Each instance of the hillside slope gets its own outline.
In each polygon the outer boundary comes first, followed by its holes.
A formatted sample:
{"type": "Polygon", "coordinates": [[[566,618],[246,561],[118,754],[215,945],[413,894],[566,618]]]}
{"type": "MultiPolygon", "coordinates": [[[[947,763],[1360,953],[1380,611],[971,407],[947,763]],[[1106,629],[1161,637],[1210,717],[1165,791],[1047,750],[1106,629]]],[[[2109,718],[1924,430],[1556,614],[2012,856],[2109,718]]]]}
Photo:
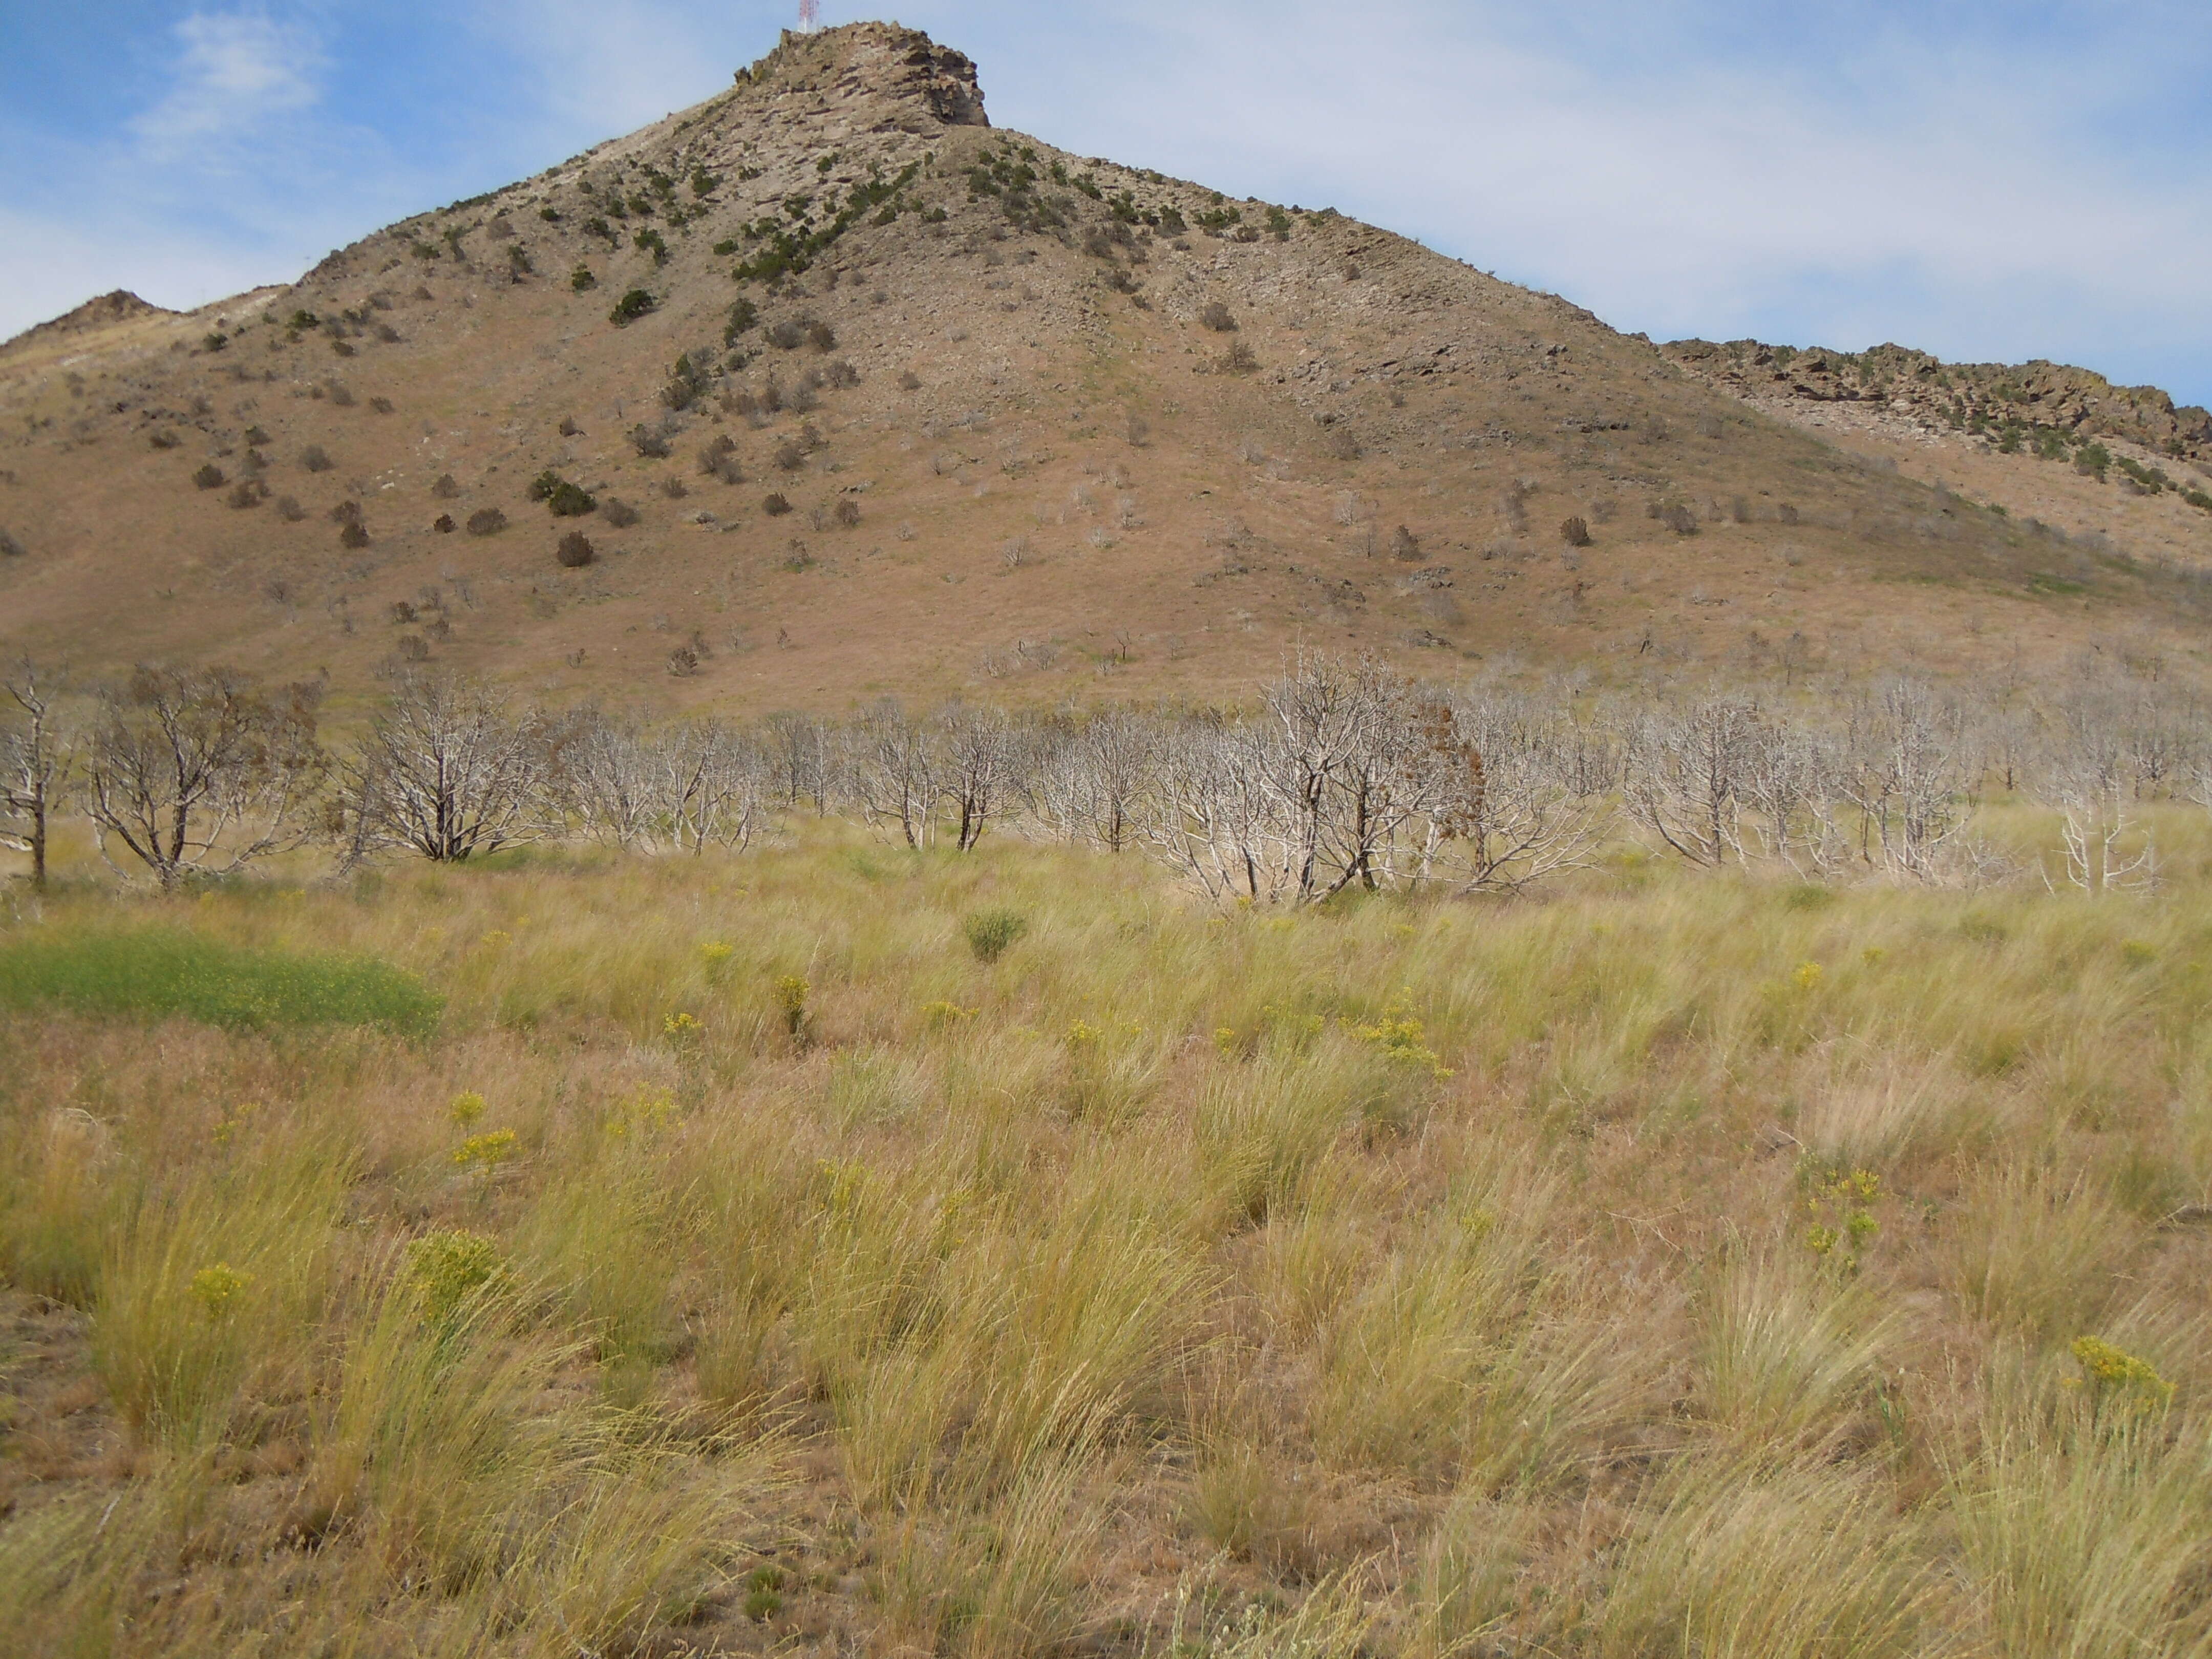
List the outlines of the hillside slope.
{"type": "MultiPolygon", "coordinates": [[[[1389,653],[1432,671],[1466,662],[1866,668],[2057,660],[2113,641],[2187,665],[2200,653],[2197,570],[2212,567],[2212,512],[2104,484],[2096,517],[2015,507],[2063,471],[2016,454],[1954,476],[1802,422],[1705,363],[1337,214],[1239,200],[988,127],[972,64],[912,31],[870,23],[787,39],[719,97],[492,195],[404,222],[335,253],[297,283],[179,317],[145,313],[0,347],[0,638],[98,668],[144,657],[218,658],[362,690],[399,664],[432,662],[558,691],[659,702],[836,706],[881,690],[1054,700],[1100,689],[1200,696],[1242,687],[1295,642],[1389,653]],[[593,498],[585,517],[556,518],[530,489],[548,471],[593,498]],[[580,532],[592,561],[563,567],[556,546],[580,532]]],[[[2177,483],[2198,484],[2206,434],[2178,431],[2177,483]]]]}

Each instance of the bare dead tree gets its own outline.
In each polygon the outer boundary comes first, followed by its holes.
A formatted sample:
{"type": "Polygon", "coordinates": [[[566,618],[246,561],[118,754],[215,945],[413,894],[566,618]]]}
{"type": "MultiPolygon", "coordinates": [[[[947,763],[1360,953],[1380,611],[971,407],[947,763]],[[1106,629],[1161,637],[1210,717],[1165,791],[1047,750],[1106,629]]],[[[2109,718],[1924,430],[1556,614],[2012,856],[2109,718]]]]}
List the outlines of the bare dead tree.
{"type": "Polygon", "coordinates": [[[1518,890],[1587,862],[1613,812],[1602,792],[1586,790],[1583,781],[1595,753],[1589,734],[1522,699],[1488,692],[1431,711],[1427,734],[1442,774],[1426,812],[1431,840],[1426,854],[1440,874],[1447,871],[1462,891],[1518,890]]]}
{"type": "Polygon", "coordinates": [[[762,793],[757,752],[739,732],[718,720],[702,720],[686,722],[649,740],[647,750],[653,769],[654,817],[673,844],[698,854],[710,843],[743,848],[750,844],[756,826],[762,793]]]}
{"type": "Polygon", "coordinates": [[[0,845],[30,856],[33,889],[43,891],[47,883],[47,860],[51,821],[60,804],[76,761],[70,734],[60,724],[54,704],[58,680],[27,658],[17,660],[0,685],[0,845]]]}
{"type": "Polygon", "coordinates": [[[512,717],[503,697],[472,682],[439,678],[406,682],[394,691],[346,763],[346,796],[359,848],[404,849],[437,862],[455,862],[540,838],[556,827],[546,802],[550,755],[540,723],[534,716],[512,717]]]}
{"type": "Polygon", "coordinates": [[[1686,711],[1660,710],[1647,714],[1631,732],[1623,800],[1629,815],[1691,863],[1718,866],[1734,852],[1741,855],[1739,812],[1743,770],[1758,722],[1751,705],[1727,698],[1699,702],[1686,711]]]}
{"type": "Polygon", "coordinates": [[[865,820],[873,825],[896,823],[908,848],[920,848],[934,838],[936,805],[940,794],[932,733],[923,723],[907,714],[896,700],[884,698],[861,717],[853,734],[852,778],[855,796],[865,820]]]}
{"type": "Polygon", "coordinates": [[[315,829],[306,810],[328,775],[328,759],[315,741],[317,690],[301,684],[266,695],[250,677],[231,669],[178,670],[141,666],[125,684],[105,690],[86,745],[87,805],[103,859],[120,873],[117,849],[134,859],[166,890],[197,874],[222,874],[301,844],[315,829]]]}
{"type": "Polygon", "coordinates": [[[657,757],[634,720],[613,718],[595,707],[586,705],[553,724],[548,749],[561,760],[556,782],[562,800],[592,838],[618,848],[652,847],[660,825],[659,791],[661,779],[657,757]]]}
{"type": "Polygon", "coordinates": [[[1848,837],[1832,808],[1837,794],[1838,758],[1821,735],[1771,715],[1757,722],[1749,733],[1744,753],[1740,793],[1759,854],[1808,877],[1832,873],[1848,854],[1848,837]]]}
{"type": "Polygon", "coordinates": [[[1147,797],[1155,786],[1162,756],[1161,721],[1134,709],[1118,706],[1084,716],[1059,716],[1044,723],[1031,738],[1029,780],[1031,807],[1064,839],[1081,840],[1111,852],[1120,852],[1135,837],[1147,797]]]}
{"type": "Polygon", "coordinates": [[[1016,737],[1012,723],[1000,709],[953,704],[942,710],[936,719],[936,750],[940,758],[940,785],[955,819],[958,848],[971,851],[980,841],[1011,782],[1014,770],[1016,737]]]}
{"type": "Polygon", "coordinates": [[[1285,834],[1279,779],[1281,768],[1267,729],[1233,721],[1212,710],[1185,716],[1168,728],[1162,745],[1158,785],[1141,827],[1141,841],[1150,853],[1215,899],[1269,902],[1287,896],[1295,887],[1295,842],[1285,834]]]}
{"type": "MultiPolygon", "coordinates": [[[[2130,711],[2096,692],[2082,692],[2064,700],[2054,711],[2051,751],[2045,764],[2042,794],[2061,817],[2061,878],[2068,884],[2092,894],[2143,888],[2156,884],[2155,839],[2138,823],[2134,804],[2139,775],[2130,711]]],[[[2046,866],[2045,883],[2056,886],[2046,866]]]]}
{"type": "Polygon", "coordinates": [[[764,733],[766,750],[774,769],[776,789],[788,806],[796,807],[803,801],[811,802],[817,815],[828,812],[834,769],[832,730],[821,717],[783,710],[769,716],[764,733]]]}
{"type": "Polygon", "coordinates": [[[1860,812],[1859,857],[1913,880],[1935,883],[1948,874],[1946,860],[1967,822],[1965,806],[1969,784],[1964,721],[1960,709],[1940,703],[1928,686],[1918,681],[1895,680],[1854,709],[1846,738],[1850,762],[1838,770],[1839,789],[1860,812]]]}
{"type": "Polygon", "coordinates": [[[1328,896],[1369,870],[1374,834],[1364,820],[1352,825],[1332,848],[1332,815],[1340,794],[1350,797],[1354,815],[1362,817],[1382,808],[1376,768],[1380,766],[1385,722],[1383,670],[1303,654],[1264,694],[1271,739],[1263,751],[1273,763],[1266,770],[1294,849],[1296,896],[1301,902],[1328,896]],[[1328,868],[1330,852],[1337,851],[1334,872],[1328,868]]]}

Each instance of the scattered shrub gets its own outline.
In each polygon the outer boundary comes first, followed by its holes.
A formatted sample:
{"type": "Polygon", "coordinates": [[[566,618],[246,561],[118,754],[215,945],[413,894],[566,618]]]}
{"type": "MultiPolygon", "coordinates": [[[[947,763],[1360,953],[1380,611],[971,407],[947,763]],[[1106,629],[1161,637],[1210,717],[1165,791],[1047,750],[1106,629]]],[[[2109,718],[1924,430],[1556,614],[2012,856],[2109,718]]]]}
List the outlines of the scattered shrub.
{"type": "Polygon", "coordinates": [[[231,491],[227,498],[227,504],[233,508],[245,509],[258,506],[266,498],[268,492],[265,486],[256,480],[241,480],[231,491]]]}
{"type": "Polygon", "coordinates": [[[492,535],[504,529],[507,521],[502,511],[492,506],[474,511],[465,522],[468,534],[479,537],[492,535]]]}
{"type": "Polygon", "coordinates": [[[1221,368],[1227,373],[1248,373],[1258,368],[1256,356],[1249,344],[1241,338],[1231,343],[1221,359],[1221,368]]]}
{"type": "Polygon", "coordinates": [[[151,447],[158,451],[166,451],[178,447],[180,441],[173,432],[165,429],[158,429],[149,434],[149,441],[151,447]]]}
{"type": "Polygon", "coordinates": [[[986,963],[996,962],[1027,930],[1026,920],[1018,912],[1006,908],[994,908],[970,914],[963,922],[963,933],[975,958],[986,963]]]}
{"type": "Polygon", "coordinates": [[[407,1280],[419,1301],[424,1319],[434,1327],[449,1324],[477,1294],[498,1285],[505,1277],[505,1266],[495,1242],[485,1234],[459,1229],[435,1231],[413,1240],[407,1245],[405,1257],[407,1280]]]}
{"type": "Polygon", "coordinates": [[[243,435],[244,441],[252,446],[267,446],[271,441],[270,435],[258,423],[248,427],[243,435]]]}
{"type": "Polygon", "coordinates": [[[698,450],[697,470],[702,476],[718,476],[723,465],[734,453],[736,447],[733,441],[726,434],[719,434],[698,450]]]}
{"type": "Polygon", "coordinates": [[[643,459],[665,459],[672,453],[672,447],[666,436],[657,428],[641,423],[634,428],[629,436],[635,453],[643,459]]]}
{"type": "Polygon", "coordinates": [[[826,353],[835,349],[837,343],[837,337],[829,324],[817,320],[810,323],[805,331],[807,341],[817,352],[826,353]]]}
{"type": "Polygon", "coordinates": [[[757,307],[750,298],[741,296],[730,307],[722,336],[725,347],[733,346],[738,339],[757,326],[759,319],[757,307]]]}
{"type": "Polygon", "coordinates": [[[598,278],[586,264],[580,263],[572,270],[569,282],[572,291],[580,294],[593,290],[598,285],[598,278]]]}
{"type": "Polygon", "coordinates": [[[610,320],[617,326],[623,326],[656,309],[658,301],[647,290],[634,289],[626,292],[617,302],[609,313],[610,320]]]}
{"type": "Polygon", "coordinates": [[[861,513],[858,502],[850,496],[842,496],[837,501],[832,514],[835,522],[839,527],[850,528],[857,526],[861,522],[861,513]]]}
{"type": "Polygon", "coordinates": [[[432,485],[430,492],[434,499],[449,500],[458,497],[462,491],[451,472],[441,474],[432,485]]]}
{"type": "Polygon", "coordinates": [[[452,533],[456,528],[455,521],[450,514],[441,514],[433,521],[433,530],[439,533],[452,533]]]}
{"type": "Polygon", "coordinates": [[[581,517],[594,512],[597,503],[594,497],[584,489],[549,471],[534,482],[530,491],[533,498],[544,500],[554,517],[581,517]]]}
{"type": "Polygon", "coordinates": [[[1224,302],[1217,301],[1209,302],[1200,311],[1199,319],[1202,325],[1211,331],[1218,332],[1236,331],[1237,325],[1224,302]]]}
{"type": "Polygon", "coordinates": [[[341,383],[332,383],[328,389],[329,400],[337,408],[349,408],[354,406],[356,398],[349,388],[341,383]]]}
{"type": "Polygon", "coordinates": [[[295,497],[288,495],[278,497],[276,505],[276,510],[280,519],[287,523],[296,523],[301,521],[306,516],[305,511],[295,497]]]}
{"type": "Polygon", "coordinates": [[[834,388],[848,389],[858,385],[860,379],[859,372],[848,360],[840,358],[830,363],[824,373],[827,383],[834,388]]]}
{"type": "Polygon", "coordinates": [[[582,429],[572,416],[564,416],[557,428],[558,434],[565,438],[580,435],[582,429]]]}
{"type": "Polygon", "coordinates": [[[796,441],[787,440],[778,446],[774,454],[774,463],[778,469],[786,471],[796,471],[805,465],[805,450],[796,441]]]}
{"type": "Polygon", "coordinates": [[[670,652],[666,659],[666,671],[672,678],[688,678],[696,675],[701,666],[701,659],[698,651],[690,644],[678,646],[670,652]]]}
{"type": "Polygon", "coordinates": [[[787,514],[793,510],[787,498],[780,492],[769,494],[764,500],[763,505],[764,513],[769,517],[778,517],[787,514]]]}
{"type": "Polygon", "coordinates": [[[0,557],[9,558],[26,556],[27,549],[18,539],[3,527],[0,527],[0,557]]]}
{"type": "Polygon", "coordinates": [[[333,463],[325,449],[320,445],[309,445],[301,452],[301,463],[310,473],[319,473],[331,470],[333,463]]]}
{"type": "Polygon", "coordinates": [[[1669,501],[1655,504],[1651,514],[1668,529],[1679,535],[1688,536],[1697,533],[1698,525],[1695,514],[1686,503],[1677,501],[1669,501]]]}
{"type": "Polygon", "coordinates": [[[912,369],[902,372],[898,378],[897,384],[902,390],[909,392],[919,390],[921,386],[922,383],[919,376],[912,369]]]}
{"type": "Polygon", "coordinates": [[[387,415],[394,412],[395,405],[391,398],[380,395],[372,397],[369,401],[369,405],[373,411],[380,414],[387,415]]]}
{"type": "Polygon", "coordinates": [[[1560,537],[1566,545],[1576,548],[1586,547],[1591,544],[1591,537],[1585,520],[1577,514],[1564,520],[1560,526],[1560,537]]]}
{"type": "Polygon", "coordinates": [[[347,522],[340,532],[340,543],[343,547],[356,550],[368,545],[370,538],[364,524],[356,519],[347,522]]]}
{"type": "Polygon", "coordinates": [[[589,565],[596,556],[592,543],[581,532],[572,531],[561,538],[556,550],[556,559],[562,567],[574,568],[589,565]]]}
{"type": "Polygon", "coordinates": [[[635,508],[618,499],[610,498],[599,506],[600,516],[612,527],[619,529],[630,527],[638,522],[639,515],[635,508]]]}
{"type": "Polygon", "coordinates": [[[1394,531],[1389,545],[1390,555],[1394,559],[1409,562],[1417,561],[1421,556],[1420,542],[1408,526],[1401,524],[1394,531]]]}
{"type": "Polygon", "coordinates": [[[771,344],[783,350],[794,349],[804,343],[806,337],[805,329],[799,323],[788,319],[782,319],[771,325],[767,331],[767,337],[771,344]]]}
{"type": "Polygon", "coordinates": [[[221,487],[228,482],[225,472],[211,462],[203,464],[193,474],[191,481],[197,488],[202,490],[211,490],[221,487]]]}
{"type": "Polygon", "coordinates": [[[711,377],[703,366],[695,364],[690,353],[680,355],[660,395],[661,402],[672,410],[680,412],[691,407],[711,386],[711,377]]]}

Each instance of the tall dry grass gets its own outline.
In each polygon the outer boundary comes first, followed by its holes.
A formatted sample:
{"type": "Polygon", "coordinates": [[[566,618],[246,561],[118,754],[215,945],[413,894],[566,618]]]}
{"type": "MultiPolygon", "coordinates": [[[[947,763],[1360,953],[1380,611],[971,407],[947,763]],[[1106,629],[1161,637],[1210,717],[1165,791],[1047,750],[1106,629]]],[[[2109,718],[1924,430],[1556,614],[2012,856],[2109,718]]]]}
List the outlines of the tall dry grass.
{"type": "Polygon", "coordinates": [[[212,1026],[166,1013],[26,1006],[0,1017],[0,1257],[14,1334],[0,1356],[0,1626],[52,1652],[516,1653],[832,1647],[1006,1656],[1075,1651],[1908,1655],[2207,1652],[2204,1389],[2212,1385],[2212,1048],[2203,1030],[2204,841],[2184,822],[2161,828],[2173,885],[2155,896],[1803,889],[1622,858],[1542,902],[1356,900],[1295,915],[1196,907],[1135,860],[1000,844],[972,857],[904,854],[824,824],[742,859],[545,854],[170,902],[64,884],[0,939],[180,928],[228,947],[374,958],[444,1000],[438,1028],[212,1026]],[[1013,910],[1027,926],[990,962],[968,948],[965,918],[1013,910]]]}

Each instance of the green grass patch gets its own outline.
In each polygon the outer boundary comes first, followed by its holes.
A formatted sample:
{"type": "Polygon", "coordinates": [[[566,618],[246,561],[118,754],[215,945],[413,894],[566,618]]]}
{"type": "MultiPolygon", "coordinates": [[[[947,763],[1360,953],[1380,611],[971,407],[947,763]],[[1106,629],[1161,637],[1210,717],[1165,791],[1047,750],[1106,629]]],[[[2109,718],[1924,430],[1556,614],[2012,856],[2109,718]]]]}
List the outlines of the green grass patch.
{"type": "Polygon", "coordinates": [[[375,958],[305,954],[233,946],[180,932],[151,930],[60,938],[18,938],[0,945],[0,1007],[55,1005],[86,1012],[159,1018],[179,1015],[218,1026],[260,1028],[319,1024],[372,1025],[419,1037],[435,1029],[443,1000],[413,976],[375,958]]]}

